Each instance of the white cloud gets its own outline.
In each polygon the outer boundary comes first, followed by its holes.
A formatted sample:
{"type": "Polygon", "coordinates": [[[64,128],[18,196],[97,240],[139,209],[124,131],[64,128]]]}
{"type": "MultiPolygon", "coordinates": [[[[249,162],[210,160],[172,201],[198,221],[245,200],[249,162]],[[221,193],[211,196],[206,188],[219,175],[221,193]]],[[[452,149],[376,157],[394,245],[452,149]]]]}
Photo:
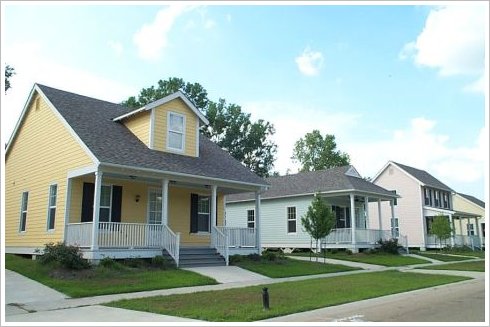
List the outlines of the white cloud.
{"type": "Polygon", "coordinates": [[[1,125],[2,129],[1,135],[3,142],[7,142],[18,119],[34,83],[38,83],[68,91],[117,103],[138,92],[138,88],[109,79],[95,73],[90,72],[85,69],[77,69],[46,58],[43,54],[43,49],[40,43],[32,42],[30,43],[20,43],[7,46],[3,49],[4,60],[15,68],[16,73],[11,80],[12,87],[2,99],[1,125]]]}
{"type": "Polygon", "coordinates": [[[146,60],[156,60],[160,58],[163,50],[168,46],[168,35],[178,17],[184,13],[194,8],[193,6],[178,4],[173,4],[158,11],[153,22],[144,25],[133,35],[133,41],[137,48],[139,57],[146,60]]]}
{"type": "Polygon", "coordinates": [[[313,76],[318,75],[320,71],[323,67],[324,62],[324,58],[322,53],[318,51],[313,51],[308,47],[306,47],[302,54],[295,58],[295,61],[298,67],[299,71],[303,74],[307,76],[313,76]]]}
{"type": "Polygon", "coordinates": [[[123,52],[123,45],[119,42],[111,40],[106,44],[112,49],[116,56],[117,57],[121,57],[121,56],[123,52]]]}
{"type": "Polygon", "coordinates": [[[326,133],[335,135],[340,150],[345,151],[339,143],[339,138],[345,137],[353,128],[357,126],[361,118],[361,114],[352,114],[341,112],[335,112],[331,110],[306,105],[302,103],[293,103],[277,101],[268,101],[264,102],[253,102],[245,103],[242,107],[244,111],[251,114],[253,120],[263,119],[272,123],[276,130],[273,139],[278,146],[277,158],[274,169],[284,175],[289,168],[292,174],[298,171],[300,165],[293,163],[292,158],[294,143],[306,134],[314,129],[318,129],[324,136],[326,133]]]}
{"type": "Polygon", "coordinates": [[[488,87],[485,85],[486,79],[484,75],[482,75],[479,79],[465,86],[463,89],[465,92],[478,93],[484,93],[487,89],[488,91],[488,87]]]}
{"type": "Polygon", "coordinates": [[[451,5],[432,9],[428,16],[423,29],[415,41],[410,42],[405,45],[400,53],[400,59],[412,58],[417,65],[430,67],[437,70],[441,76],[464,75],[479,76],[483,74],[485,58],[485,21],[488,8],[484,5],[476,5],[451,5]]]}
{"type": "Polygon", "coordinates": [[[206,19],[204,23],[204,28],[206,29],[210,29],[216,26],[216,22],[214,20],[210,19],[206,19]]]}
{"type": "Polygon", "coordinates": [[[434,132],[436,122],[421,117],[412,119],[408,127],[394,131],[391,138],[382,141],[368,142],[357,141],[345,144],[346,150],[351,156],[351,161],[364,176],[373,176],[389,160],[395,161],[428,171],[450,186],[461,185],[482,180],[485,166],[485,159],[488,154],[486,131],[482,129],[478,138],[473,145],[462,147],[452,147],[448,144],[449,136],[434,132]]]}

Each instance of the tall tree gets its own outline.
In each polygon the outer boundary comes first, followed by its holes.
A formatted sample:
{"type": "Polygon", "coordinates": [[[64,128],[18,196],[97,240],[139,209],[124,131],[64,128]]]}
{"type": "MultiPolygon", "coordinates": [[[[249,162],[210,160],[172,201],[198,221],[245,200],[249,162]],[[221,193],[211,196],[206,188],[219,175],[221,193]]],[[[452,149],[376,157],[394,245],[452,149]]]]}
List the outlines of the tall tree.
{"type": "Polygon", "coordinates": [[[240,106],[235,104],[228,104],[225,99],[220,99],[216,102],[209,100],[207,96],[207,92],[199,83],[186,83],[183,79],[173,77],[166,80],[159,80],[157,87],[143,88],[138,97],[132,96],[122,103],[126,107],[138,108],[180,90],[194,103],[197,108],[203,112],[209,121],[209,125],[201,127],[201,132],[258,175],[266,178],[272,170],[277,147],[270,138],[275,132],[273,125],[263,120],[253,122],[249,114],[243,112],[240,106]]]}
{"type": "Polygon", "coordinates": [[[15,74],[15,69],[9,65],[6,65],[5,68],[5,92],[6,94],[7,90],[11,88],[10,78],[15,74]]]}
{"type": "Polygon", "coordinates": [[[297,141],[294,146],[292,159],[299,162],[302,166],[300,170],[303,171],[313,171],[331,168],[350,164],[350,159],[349,155],[336,149],[337,145],[336,144],[334,135],[326,134],[324,138],[318,130],[313,130],[312,132],[308,133],[302,138],[297,141]]]}
{"type": "MultiPolygon", "coordinates": [[[[318,249],[318,244],[319,240],[327,236],[335,226],[335,218],[333,213],[331,209],[321,197],[316,193],[312,202],[308,208],[307,213],[301,218],[301,222],[304,229],[316,242],[316,249],[318,249]]],[[[316,258],[318,262],[318,255],[316,258]]]]}
{"type": "Polygon", "coordinates": [[[445,216],[441,214],[440,214],[436,216],[435,216],[432,223],[431,229],[431,233],[436,236],[439,240],[440,249],[442,249],[442,241],[447,239],[451,237],[452,229],[450,225],[449,219],[445,216]]]}

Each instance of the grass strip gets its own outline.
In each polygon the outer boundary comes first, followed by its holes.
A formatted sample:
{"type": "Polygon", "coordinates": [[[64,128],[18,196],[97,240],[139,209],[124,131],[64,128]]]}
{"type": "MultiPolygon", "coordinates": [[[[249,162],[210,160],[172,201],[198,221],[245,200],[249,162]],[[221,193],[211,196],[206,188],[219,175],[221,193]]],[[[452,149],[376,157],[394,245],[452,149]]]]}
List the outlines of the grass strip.
{"type": "Polygon", "coordinates": [[[443,270],[448,270],[469,271],[484,272],[485,270],[485,262],[486,261],[482,260],[480,261],[462,262],[450,263],[448,264],[432,265],[428,267],[420,267],[420,269],[443,270]]]}
{"type": "MultiPolygon", "coordinates": [[[[384,253],[366,253],[348,254],[344,252],[338,252],[336,253],[327,253],[326,258],[364,263],[391,267],[430,263],[429,261],[408,256],[397,255],[384,253]]],[[[294,253],[290,255],[310,256],[308,254],[297,254],[294,253]]]]}
{"type": "Polygon", "coordinates": [[[105,305],[121,308],[210,321],[245,322],[254,321],[351,302],[450,283],[466,280],[468,277],[412,273],[404,273],[397,271],[384,271],[380,272],[367,273],[280,283],[232,289],[165,296],[161,296],[112,302],[105,305]],[[268,287],[270,296],[270,310],[263,310],[262,305],[262,287],[268,287]]]}
{"type": "Polygon", "coordinates": [[[63,272],[63,278],[58,275],[54,274],[56,268],[51,265],[43,265],[36,261],[15,255],[8,254],[5,256],[6,264],[6,269],[12,270],[54,289],[71,297],[82,297],[153,290],[203,285],[217,284],[216,280],[190,271],[175,269],[162,270],[156,269],[149,270],[140,268],[110,269],[99,266],[82,271],[63,272]]]}
{"type": "Polygon", "coordinates": [[[475,259],[471,257],[456,256],[439,253],[434,253],[418,252],[417,255],[445,262],[449,262],[460,261],[475,259]]]}

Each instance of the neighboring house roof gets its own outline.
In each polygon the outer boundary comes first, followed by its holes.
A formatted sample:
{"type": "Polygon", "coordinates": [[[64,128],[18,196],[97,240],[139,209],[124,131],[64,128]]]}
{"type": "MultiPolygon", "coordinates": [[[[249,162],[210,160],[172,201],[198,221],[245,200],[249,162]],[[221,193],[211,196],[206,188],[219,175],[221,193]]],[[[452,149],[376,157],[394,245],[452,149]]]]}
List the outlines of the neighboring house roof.
{"type": "Polygon", "coordinates": [[[202,134],[199,138],[199,157],[193,157],[169,153],[150,149],[127,129],[122,123],[113,121],[113,119],[131,112],[131,110],[118,104],[112,103],[76,94],[37,84],[37,86],[66,121],[81,140],[101,163],[118,165],[141,169],[149,169],[161,171],[165,173],[175,173],[187,175],[220,179],[250,184],[265,186],[266,182],[202,134]]]}
{"type": "Polygon", "coordinates": [[[482,208],[485,208],[485,202],[473,196],[461,193],[456,193],[469,201],[474,203],[482,208]]]}
{"type": "Polygon", "coordinates": [[[391,162],[412,176],[420,182],[425,185],[431,187],[448,191],[455,192],[451,188],[443,183],[433,176],[427,172],[423,170],[418,169],[395,162],[391,162]]]}
{"type": "MultiPolygon", "coordinates": [[[[347,166],[337,167],[325,170],[298,173],[298,174],[275,177],[270,177],[265,180],[271,184],[270,189],[262,193],[262,199],[286,197],[298,195],[313,194],[317,192],[328,193],[351,191],[357,191],[366,193],[377,194],[391,198],[399,197],[392,192],[363,179],[358,175],[354,174],[355,168],[351,165],[347,166]]],[[[255,196],[251,193],[242,193],[227,196],[227,202],[236,202],[252,200],[255,196]]]]}

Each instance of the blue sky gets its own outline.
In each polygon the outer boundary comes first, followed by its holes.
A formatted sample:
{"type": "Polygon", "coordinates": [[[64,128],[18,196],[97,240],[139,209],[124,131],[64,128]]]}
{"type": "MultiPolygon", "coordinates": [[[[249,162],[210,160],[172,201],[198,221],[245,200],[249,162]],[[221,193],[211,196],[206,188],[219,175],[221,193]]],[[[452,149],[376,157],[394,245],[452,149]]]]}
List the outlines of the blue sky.
{"type": "Polygon", "coordinates": [[[214,101],[221,97],[238,104],[255,119],[263,118],[276,126],[275,140],[279,147],[275,170],[296,172],[298,166],[290,160],[293,145],[296,140],[315,128],[324,133],[336,134],[338,149],[349,153],[353,163],[363,176],[373,176],[389,159],[427,170],[457,191],[469,193],[484,199],[485,175],[488,170],[488,130],[486,125],[485,86],[488,80],[484,57],[488,9],[469,4],[445,6],[411,5],[251,5],[196,3],[190,6],[154,2],[149,5],[107,2],[104,6],[67,3],[59,5],[16,4],[2,1],[2,61],[15,67],[17,73],[12,80],[13,87],[2,99],[2,141],[7,142],[32,85],[36,82],[101,99],[118,102],[163,79],[174,76],[203,85],[214,101]]]}

